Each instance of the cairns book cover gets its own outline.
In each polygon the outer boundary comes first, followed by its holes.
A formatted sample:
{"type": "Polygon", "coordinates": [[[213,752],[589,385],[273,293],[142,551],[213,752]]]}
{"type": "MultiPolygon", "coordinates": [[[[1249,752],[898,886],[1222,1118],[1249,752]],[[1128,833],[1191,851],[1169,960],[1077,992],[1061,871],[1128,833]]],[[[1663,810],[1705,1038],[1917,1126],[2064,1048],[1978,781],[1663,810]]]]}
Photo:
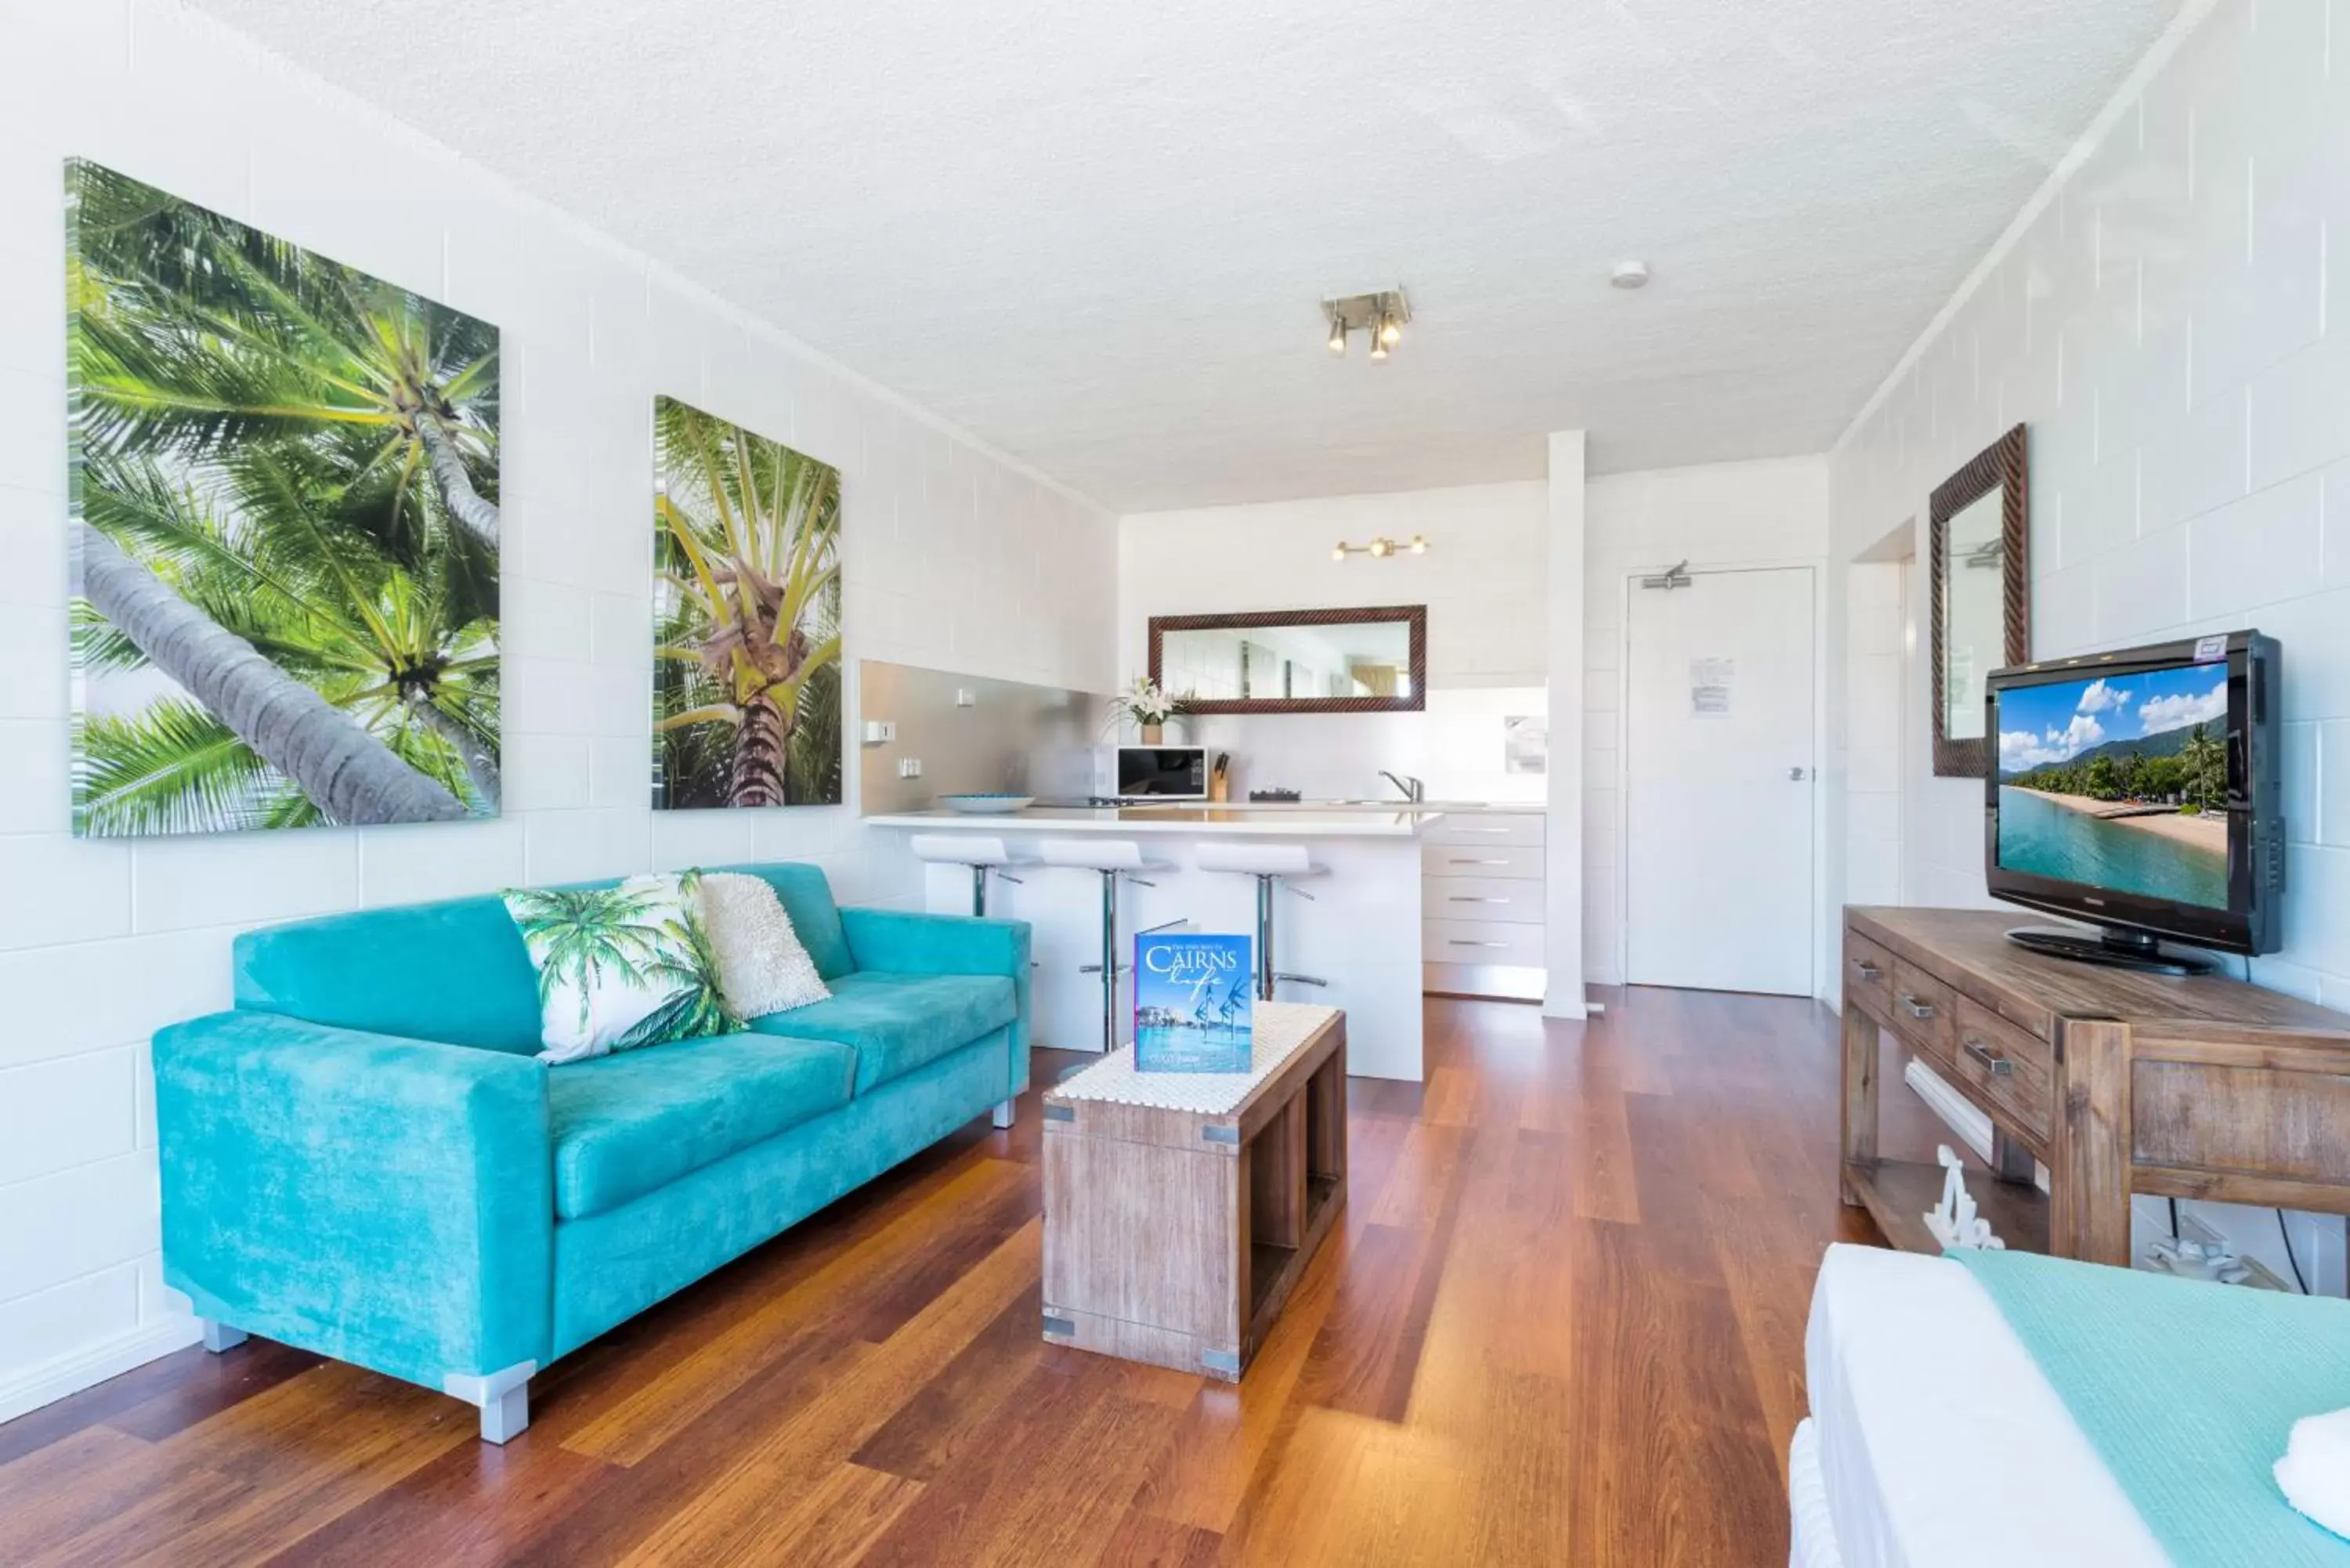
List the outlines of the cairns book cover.
{"type": "Polygon", "coordinates": [[[1136,1066],[1139,1071],[1243,1073],[1251,1069],[1253,1050],[1252,989],[1254,967],[1252,937],[1170,933],[1147,933],[1137,937],[1134,989],[1136,1066]]]}

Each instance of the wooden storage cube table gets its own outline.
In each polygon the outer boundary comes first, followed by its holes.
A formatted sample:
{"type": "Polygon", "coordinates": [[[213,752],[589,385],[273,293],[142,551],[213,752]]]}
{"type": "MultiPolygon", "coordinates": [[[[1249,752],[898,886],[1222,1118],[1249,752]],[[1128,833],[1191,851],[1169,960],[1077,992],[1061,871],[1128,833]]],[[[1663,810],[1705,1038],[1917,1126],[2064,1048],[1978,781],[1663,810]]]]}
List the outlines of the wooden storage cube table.
{"type": "Polygon", "coordinates": [[[1045,1094],[1045,1209],[1043,1327],[1049,1342],[1237,1382],[1346,1202],[1346,1015],[1327,1006],[1263,1002],[1254,1006],[1252,1070],[1244,1074],[1138,1073],[1129,1044],[1045,1094]]]}

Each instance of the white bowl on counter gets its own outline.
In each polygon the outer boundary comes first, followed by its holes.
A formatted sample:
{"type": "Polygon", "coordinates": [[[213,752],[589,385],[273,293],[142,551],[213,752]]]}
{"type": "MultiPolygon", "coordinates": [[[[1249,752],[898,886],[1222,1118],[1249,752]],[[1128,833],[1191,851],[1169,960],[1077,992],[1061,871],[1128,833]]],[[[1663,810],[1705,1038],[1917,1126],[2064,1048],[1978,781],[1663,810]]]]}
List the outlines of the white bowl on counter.
{"type": "Polygon", "coordinates": [[[951,810],[967,815],[1006,815],[1022,811],[1034,804],[1035,797],[1023,794],[960,794],[941,796],[941,802],[951,810]]]}

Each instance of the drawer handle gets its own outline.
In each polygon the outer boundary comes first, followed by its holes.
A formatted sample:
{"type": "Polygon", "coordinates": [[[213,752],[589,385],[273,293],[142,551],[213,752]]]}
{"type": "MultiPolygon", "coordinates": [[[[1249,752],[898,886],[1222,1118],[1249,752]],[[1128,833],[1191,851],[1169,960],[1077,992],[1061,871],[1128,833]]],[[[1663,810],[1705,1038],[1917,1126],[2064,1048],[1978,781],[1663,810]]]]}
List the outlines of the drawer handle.
{"type": "Polygon", "coordinates": [[[1511,863],[1507,859],[1456,857],[1450,858],[1450,864],[1459,866],[1505,866],[1511,863]]]}
{"type": "Polygon", "coordinates": [[[1514,901],[1506,898],[1474,896],[1448,896],[1448,901],[1458,903],[1490,904],[1508,904],[1514,901]]]}
{"type": "Polygon", "coordinates": [[[1860,979],[1865,981],[1873,982],[1881,977],[1882,971],[1879,966],[1865,959],[1854,959],[1852,962],[1860,979]]]}
{"type": "Polygon", "coordinates": [[[1490,941],[1461,939],[1450,939],[1450,945],[1467,947],[1495,949],[1506,948],[1509,944],[1499,941],[1490,941]]]}
{"type": "Polygon", "coordinates": [[[2013,1064],[2012,1060],[1986,1047],[1979,1038],[1970,1035],[1962,1043],[1968,1054],[1976,1060],[1988,1071],[1994,1075],[2003,1076],[2012,1075],[2013,1064]]]}
{"type": "Polygon", "coordinates": [[[1921,1002],[1913,996],[1905,993],[1899,996],[1898,1000],[1903,1008],[1914,1020],[1927,1020],[1934,1017],[1936,1010],[1932,1004],[1921,1002]]]}

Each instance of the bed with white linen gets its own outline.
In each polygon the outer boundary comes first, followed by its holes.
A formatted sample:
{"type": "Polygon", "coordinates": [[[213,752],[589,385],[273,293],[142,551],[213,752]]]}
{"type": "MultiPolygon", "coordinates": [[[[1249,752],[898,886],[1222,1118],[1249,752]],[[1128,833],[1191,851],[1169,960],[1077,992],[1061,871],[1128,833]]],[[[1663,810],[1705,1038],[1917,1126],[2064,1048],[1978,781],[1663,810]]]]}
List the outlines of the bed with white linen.
{"type": "Polygon", "coordinates": [[[1988,1293],[1962,1265],[1939,1258],[1844,1244],[1829,1247],[1814,1290],[1805,1345],[1811,1417],[1798,1428],[1789,1464],[1794,1543],[1790,1568],[2166,1568],[2168,1557],[1988,1293]]]}

